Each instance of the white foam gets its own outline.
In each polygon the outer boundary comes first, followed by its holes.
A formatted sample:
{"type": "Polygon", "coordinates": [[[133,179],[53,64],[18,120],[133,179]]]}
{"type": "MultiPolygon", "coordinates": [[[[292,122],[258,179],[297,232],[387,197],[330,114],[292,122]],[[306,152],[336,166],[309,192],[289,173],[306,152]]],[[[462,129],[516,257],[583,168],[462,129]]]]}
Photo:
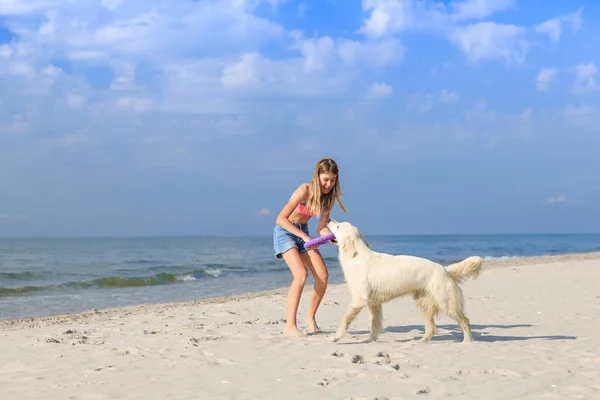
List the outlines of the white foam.
{"type": "Polygon", "coordinates": [[[501,260],[505,260],[518,258],[518,256],[498,256],[500,257],[494,256],[486,256],[482,259],[484,259],[484,261],[501,260]]]}
{"type": "Polygon", "coordinates": [[[217,268],[215,269],[207,269],[203,271],[208,275],[215,277],[218,277],[222,275],[222,270],[217,268]]]}

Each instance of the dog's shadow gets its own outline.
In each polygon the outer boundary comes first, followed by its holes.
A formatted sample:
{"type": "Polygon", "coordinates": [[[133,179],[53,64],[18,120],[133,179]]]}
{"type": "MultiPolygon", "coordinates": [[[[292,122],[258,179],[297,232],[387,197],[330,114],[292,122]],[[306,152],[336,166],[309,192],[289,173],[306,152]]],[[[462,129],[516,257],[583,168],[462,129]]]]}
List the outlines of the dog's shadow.
{"type": "MultiPolygon", "coordinates": [[[[473,341],[484,342],[520,341],[537,339],[544,340],[576,340],[577,336],[553,335],[525,336],[491,335],[484,330],[492,328],[502,329],[506,329],[526,327],[534,326],[530,324],[515,324],[513,325],[471,325],[473,341]]],[[[463,341],[463,332],[458,325],[446,325],[437,325],[436,333],[431,339],[432,342],[439,341],[463,341]]],[[[390,326],[385,328],[382,333],[409,333],[416,330],[420,332],[422,337],[424,333],[424,325],[407,325],[405,326],[390,326]]],[[[363,330],[358,331],[350,330],[346,333],[350,335],[361,335],[368,334],[371,332],[363,330]]],[[[416,338],[407,338],[393,341],[402,343],[415,342],[416,338]]],[[[366,340],[359,343],[366,343],[370,341],[366,340]]]]}

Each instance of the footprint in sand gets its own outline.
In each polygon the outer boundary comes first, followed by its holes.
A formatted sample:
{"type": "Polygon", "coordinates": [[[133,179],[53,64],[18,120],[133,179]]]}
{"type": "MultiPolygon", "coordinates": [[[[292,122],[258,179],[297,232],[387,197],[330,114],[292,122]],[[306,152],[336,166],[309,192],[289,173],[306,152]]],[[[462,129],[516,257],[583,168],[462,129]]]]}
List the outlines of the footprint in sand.
{"type": "Polygon", "coordinates": [[[266,325],[275,325],[283,323],[285,323],[285,319],[282,319],[274,321],[272,320],[268,320],[263,323],[266,325]]]}
{"type": "Polygon", "coordinates": [[[335,380],[334,378],[330,379],[326,378],[322,378],[322,380],[318,382],[317,381],[317,385],[323,386],[327,386],[334,380],[335,380]]]}
{"type": "Polygon", "coordinates": [[[381,352],[380,352],[376,354],[376,357],[381,358],[381,359],[374,362],[377,365],[382,365],[390,364],[391,362],[391,360],[389,354],[381,352]]]}
{"type": "Polygon", "coordinates": [[[351,358],[351,362],[355,364],[363,364],[365,362],[362,356],[358,354],[356,354],[351,358]]]}

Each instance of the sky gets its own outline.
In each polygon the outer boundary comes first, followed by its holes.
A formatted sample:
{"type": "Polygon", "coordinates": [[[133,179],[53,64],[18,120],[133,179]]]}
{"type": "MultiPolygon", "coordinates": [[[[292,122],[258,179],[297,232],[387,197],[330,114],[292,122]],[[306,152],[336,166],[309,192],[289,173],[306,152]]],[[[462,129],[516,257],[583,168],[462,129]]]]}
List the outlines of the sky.
{"type": "Polygon", "coordinates": [[[331,157],[338,161],[346,215],[336,207],[331,216],[354,223],[364,234],[451,234],[600,232],[600,76],[600,4],[595,0],[473,0],[451,1],[413,0],[139,0],[0,0],[0,236],[272,235],[275,218],[300,183],[309,181],[318,158],[331,157]]]}

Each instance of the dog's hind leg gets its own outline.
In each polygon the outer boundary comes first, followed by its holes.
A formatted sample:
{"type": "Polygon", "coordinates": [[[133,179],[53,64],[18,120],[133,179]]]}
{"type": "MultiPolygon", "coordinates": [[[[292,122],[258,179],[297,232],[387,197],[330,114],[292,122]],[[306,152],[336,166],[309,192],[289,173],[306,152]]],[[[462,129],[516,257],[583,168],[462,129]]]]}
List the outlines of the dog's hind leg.
{"type": "Polygon", "coordinates": [[[436,326],[434,320],[435,315],[437,312],[437,308],[432,298],[423,294],[416,299],[416,305],[418,309],[420,315],[424,323],[425,327],[425,331],[424,335],[419,341],[424,343],[429,342],[434,335],[436,330],[436,326]]]}
{"type": "Polygon", "coordinates": [[[454,283],[450,285],[453,290],[448,291],[449,296],[447,304],[449,309],[445,310],[449,317],[457,322],[463,331],[463,343],[471,342],[472,338],[470,321],[466,316],[464,312],[464,298],[461,289],[458,284],[454,283]]]}
{"type": "Polygon", "coordinates": [[[370,327],[370,334],[369,341],[373,341],[377,340],[378,336],[382,331],[383,324],[382,323],[382,304],[376,304],[370,302],[368,304],[370,327]]]}
{"type": "Polygon", "coordinates": [[[465,315],[461,308],[457,310],[449,310],[448,314],[450,318],[454,319],[458,323],[461,328],[463,332],[463,343],[468,343],[472,341],[472,338],[470,321],[465,315]]]}
{"type": "Polygon", "coordinates": [[[360,298],[353,301],[349,307],[346,313],[341,321],[337,331],[333,339],[334,343],[335,342],[339,341],[344,335],[348,329],[351,323],[359,312],[366,306],[366,301],[364,298],[360,298]]]}

